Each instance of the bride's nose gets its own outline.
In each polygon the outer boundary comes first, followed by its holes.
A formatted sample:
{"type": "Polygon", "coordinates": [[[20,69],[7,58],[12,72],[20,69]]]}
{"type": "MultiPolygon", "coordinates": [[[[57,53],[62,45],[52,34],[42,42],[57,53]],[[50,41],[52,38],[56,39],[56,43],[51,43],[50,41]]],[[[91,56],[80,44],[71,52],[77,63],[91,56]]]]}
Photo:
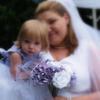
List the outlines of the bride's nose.
{"type": "Polygon", "coordinates": [[[49,25],[48,28],[49,26],[49,32],[50,34],[52,30],[52,26],[49,25]]]}
{"type": "Polygon", "coordinates": [[[48,29],[49,33],[50,33],[52,29],[49,27],[49,31],[48,29]]]}

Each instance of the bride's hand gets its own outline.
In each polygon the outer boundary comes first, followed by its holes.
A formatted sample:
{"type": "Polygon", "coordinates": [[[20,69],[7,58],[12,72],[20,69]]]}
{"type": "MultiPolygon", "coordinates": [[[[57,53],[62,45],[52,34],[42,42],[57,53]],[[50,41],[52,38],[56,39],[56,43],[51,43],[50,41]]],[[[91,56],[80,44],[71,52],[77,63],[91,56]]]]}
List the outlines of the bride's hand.
{"type": "Polygon", "coordinates": [[[67,100],[67,98],[61,96],[57,96],[53,99],[56,100],[67,100]]]}

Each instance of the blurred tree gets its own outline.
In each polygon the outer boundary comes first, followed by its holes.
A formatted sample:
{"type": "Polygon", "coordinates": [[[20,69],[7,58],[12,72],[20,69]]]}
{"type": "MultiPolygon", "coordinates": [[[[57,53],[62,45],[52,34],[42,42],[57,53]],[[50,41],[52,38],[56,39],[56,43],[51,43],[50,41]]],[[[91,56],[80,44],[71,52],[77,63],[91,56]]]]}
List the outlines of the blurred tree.
{"type": "Polygon", "coordinates": [[[31,0],[35,3],[39,3],[44,0],[31,0]]]}
{"type": "Polygon", "coordinates": [[[0,0],[0,47],[2,47],[6,49],[10,47],[13,43],[14,39],[15,40],[18,33],[21,25],[24,21],[33,17],[35,9],[37,5],[41,0],[39,1],[40,0],[35,0],[35,2],[31,0],[0,0]],[[36,2],[37,1],[39,2],[36,2]]]}

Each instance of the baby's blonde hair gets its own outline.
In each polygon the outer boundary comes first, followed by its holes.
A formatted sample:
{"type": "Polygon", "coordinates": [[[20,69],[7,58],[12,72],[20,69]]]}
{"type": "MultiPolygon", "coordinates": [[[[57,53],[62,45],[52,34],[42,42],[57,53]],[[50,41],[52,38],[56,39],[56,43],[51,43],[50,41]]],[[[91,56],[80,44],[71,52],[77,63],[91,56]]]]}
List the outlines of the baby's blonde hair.
{"type": "Polygon", "coordinates": [[[18,47],[19,46],[20,47],[23,40],[27,39],[35,41],[39,40],[41,42],[42,46],[42,50],[47,50],[49,46],[48,39],[48,27],[46,23],[42,21],[37,20],[33,19],[35,20],[30,19],[32,20],[28,20],[24,22],[21,28],[18,36],[17,39],[16,43],[18,47]]]}

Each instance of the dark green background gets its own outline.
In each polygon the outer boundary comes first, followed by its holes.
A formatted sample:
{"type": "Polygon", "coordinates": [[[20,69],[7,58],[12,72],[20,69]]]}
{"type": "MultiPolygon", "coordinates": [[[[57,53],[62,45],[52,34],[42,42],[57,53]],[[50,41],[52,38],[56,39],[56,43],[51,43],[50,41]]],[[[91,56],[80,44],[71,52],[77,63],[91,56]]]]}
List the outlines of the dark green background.
{"type": "Polygon", "coordinates": [[[6,49],[10,47],[13,43],[14,39],[15,40],[18,33],[21,25],[24,21],[28,19],[33,18],[35,9],[37,5],[40,1],[44,1],[42,0],[32,0],[34,1],[30,0],[0,0],[0,47],[2,47],[6,49]]]}

